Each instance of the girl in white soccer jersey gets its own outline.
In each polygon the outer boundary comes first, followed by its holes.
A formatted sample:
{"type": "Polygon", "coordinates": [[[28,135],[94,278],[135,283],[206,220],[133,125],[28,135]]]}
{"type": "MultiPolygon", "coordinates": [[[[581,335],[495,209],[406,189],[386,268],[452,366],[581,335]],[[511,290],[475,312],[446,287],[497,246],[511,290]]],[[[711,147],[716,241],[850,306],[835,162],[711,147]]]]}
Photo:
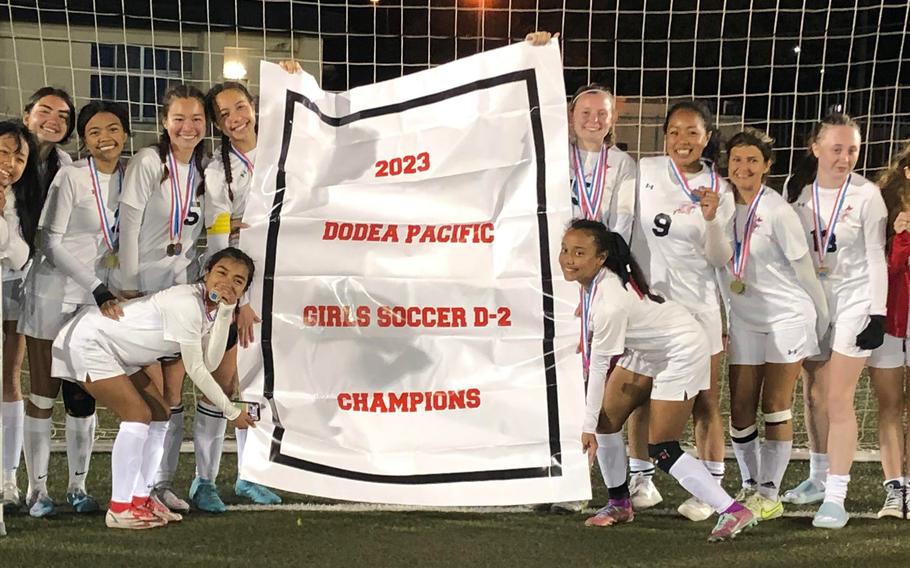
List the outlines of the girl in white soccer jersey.
{"type": "Polygon", "coordinates": [[[742,490],[739,497],[760,521],[780,517],[784,508],[779,499],[780,484],[790,460],[793,439],[792,404],[795,385],[804,359],[819,352],[817,337],[826,334],[829,324],[827,299],[817,277],[799,218],[783,197],[762,183],[772,164],[771,140],[763,133],[748,129],[733,136],[727,144],[728,176],[732,183],[736,202],[736,212],[726,231],[732,256],[721,276],[728,308],[728,362],[731,399],[731,439],[742,476],[742,490]],[[759,442],[756,418],[759,403],[764,417],[764,442],[759,442]]]}
{"type": "Polygon", "coordinates": [[[906,445],[910,440],[903,424],[903,415],[907,405],[905,367],[909,366],[907,351],[907,328],[910,303],[910,235],[907,228],[910,221],[910,144],[908,144],[890,167],[882,175],[879,182],[888,212],[888,286],[886,332],[883,345],[873,351],[867,362],[872,385],[878,401],[879,445],[884,476],[885,502],[878,514],[878,518],[889,517],[906,518],[910,495],[910,479],[904,476],[904,461],[907,454],[906,445]]]}
{"type": "MultiPolygon", "coordinates": [[[[30,514],[36,518],[54,514],[54,504],[48,494],[47,483],[51,435],[51,413],[54,401],[61,389],[61,382],[50,373],[51,345],[61,327],[83,306],[94,305],[112,294],[107,287],[115,282],[117,235],[117,211],[123,176],[120,158],[129,135],[129,117],[125,107],[115,103],[96,101],[82,107],[77,120],[77,130],[88,158],[62,167],[50,186],[40,221],[40,245],[25,282],[19,330],[28,340],[32,402],[42,413],[30,413],[30,434],[25,445],[29,479],[30,514]]],[[[85,480],[89,467],[95,431],[95,401],[76,385],[65,382],[63,389],[66,412],[68,457],[70,476],[66,497],[77,513],[98,510],[98,503],[86,493],[85,480]]]]}
{"type": "Polygon", "coordinates": [[[181,355],[190,378],[221,412],[240,427],[253,425],[250,416],[230,401],[209,373],[220,364],[236,301],[249,284],[253,271],[253,261],[239,250],[231,248],[219,252],[208,261],[202,282],[175,286],[147,297],[122,303],[112,299],[98,308],[84,310],[63,328],[54,343],[54,374],[77,382],[122,420],[112,452],[112,494],[105,522],[109,528],[145,529],[180,520],[180,516],[148,497],[148,491],[159,464],[162,449],[161,440],[150,436],[150,422],[164,423],[168,415],[168,406],[158,389],[141,369],[166,356],[181,355]]]}
{"type": "MultiPolygon", "coordinates": [[[[30,248],[35,246],[34,238],[41,209],[49,186],[60,167],[71,163],[71,157],[59,147],[68,141],[75,127],[75,108],[67,91],[48,86],[37,90],[29,99],[24,108],[23,122],[34,137],[37,144],[35,156],[38,168],[36,191],[27,197],[34,214],[20,218],[23,235],[30,248]]],[[[26,340],[17,330],[22,297],[22,286],[28,267],[19,270],[3,269],[3,338],[4,352],[3,369],[7,382],[19,383],[19,375],[25,354],[26,340]]],[[[34,435],[43,439],[42,424],[31,419],[37,416],[43,416],[30,397],[24,408],[25,418],[22,411],[17,411],[12,430],[17,439],[24,435],[27,440],[34,435]]],[[[67,429],[67,440],[77,438],[82,434],[67,429]]]]}
{"type": "Polygon", "coordinates": [[[809,154],[787,183],[787,196],[800,218],[815,265],[827,297],[832,324],[827,336],[820,341],[821,354],[806,361],[807,424],[813,454],[809,479],[784,495],[784,502],[807,503],[825,499],[812,522],[815,527],[842,528],[850,518],[843,506],[857,441],[857,426],[853,403],[856,386],[867,357],[884,342],[887,277],[884,247],[887,212],[878,187],[852,171],[858,157],[861,142],[858,125],[845,114],[832,114],[818,123],[811,134],[809,154]]]}
{"type": "Polygon", "coordinates": [[[702,327],[684,307],[651,293],[624,240],[597,221],[574,220],[564,236],[559,259],[565,278],[582,284],[583,317],[589,325],[591,340],[587,408],[583,425],[582,446],[591,456],[601,445],[594,434],[600,414],[607,460],[604,475],[610,492],[610,503],[585,524],[603,526],[630,521],[634,518],[626,476],[626,455],[621,429],[629,414],[650,398],[649,453],[660,468],[677,479],[684,488],[711,506],[720,516],[708,541],[728,540],[756,522],[749,510],[729,496],[716,482],[701,462],[685,453],[678,442],[689,419],[696,396],[710,386],[709,367],[710,363],[709,346],[702,327]],[[627,350],[634,350],[641,364],[649,365],[653,379],[624,372],[621,367],[606,379],[611,359],[627,350]]]}
{"type": "MultiPolygon", "coordinates": [[[[170,88],[165,94],[158,112],[163,128],[158,144],[141,150],[132,158],[126,172],[121,200],[120,219],[121,228],[120,249],[121,278],[125,298],[146,295],[180,284],[194,281],[199,272],[200,253],[196,245],[203,228],[203,176],[207,160],[203,141],[206,131],[206,123],[203,94],[195,87],[181,85],[170,88]]],[[[156,382],[163,381],[164,397],[172,409],[166,431],[152,431],[151,436],[165,436],[165,448],[156,494],[170,509],[186,512],[190,506],[174,494],[170,486],[177,464],[180,444],[183,438],[182,391],[184,370],[179,358],[171,358],[161,363],[161,371],[148,369],[156,382]]]]}
{"type": "MultiPolygon", "coordinates": [[[[723,242],[723,231],[734,212],[733,196],[728,185],[717,173],[712,162],[716,160],[720,144],[710,111],[699,101],[676,103],[669,111],[664,122],[666,156],[642,158],[639,163],[636,230],[631,244],[654,290],[685,307],[701,323],[708,338],[711,360],[711,388],[699,394],[694,406],[695,434],[699,457],[720,484],[724,473],[724,430],[719,408],[720,358],[723,349],[720,308],[714,270],[729,259],[723,247],[717,248],[711,245],[723,242]]],[[[693,497],[679,506],[679,512],[693,521],[704,520],[712,514],[712,508],[693,497]]],[[[623,367],[647,375],[652,371],[636,363],[634,353],[623,367]]]]}
{"type": "MultiPolygon", "coordinates": [[[[252,181],[257,141],[257,120],[253,97],[242,83],[227,82],[213,86],[206,96],[206,110],[210,119],[221,132],[221,145],[206,170],[205,223],[208,230],[208,249],[211,254],[228,246],[239,247],[241,223],[252,181]]],[[[194,433],[196,456],[196,475],[190,491],[190,497],[197,508],[208,512],[219,513],[226,510],[217,492],[215,482],[220,464],[226,422],[219,412],[208,401],[200,400],[197,406],[194,433]]],[[[282,502],[278,495],[261,485],[240,479],[240,464],[246,439],[246,429],[236,429],[238,476],[234,486],[236,494],[249,499],[258,504],[276,504],[282,502]]],[[[259,318],[250,305],[248,298],[243,297],[236,317],[238,341],[242,347],[247,347],[253,336],[253,329],[259,318]]],[[[221,365],[213,374],[226,393],[231,393],[236,387],[237,344],[233,343],[226,352],[221,365]]],[[[282,62],[289,71],[288,62],[282,62]]]]}
{"type": "MultiPolygon", "coordinates": [[[[29,241],[24,236],[29,230],[34,233],[38,215],[37,199],[40,195],[37,160],[38,152],[34,138],[21,123],[5,121],[0,123],[0,198],[3,214],[0,218],[0,262],[5,280],[8,273],[16,273],[25,266],[30,255],[29,241]]],[[[3,430],[2,449],[2,505],[17,508],[21,503],[16,477],[23,445],[23,425],[24,409],[20,378],[20,366],[12,364],[16,361],[21,365],[21,343],[14,343],[11,350],[4,351],[4,376],[1,409],[3,430]]],[[[13,283],[4,281],[4,305],[6,288],[13,283]]]]}

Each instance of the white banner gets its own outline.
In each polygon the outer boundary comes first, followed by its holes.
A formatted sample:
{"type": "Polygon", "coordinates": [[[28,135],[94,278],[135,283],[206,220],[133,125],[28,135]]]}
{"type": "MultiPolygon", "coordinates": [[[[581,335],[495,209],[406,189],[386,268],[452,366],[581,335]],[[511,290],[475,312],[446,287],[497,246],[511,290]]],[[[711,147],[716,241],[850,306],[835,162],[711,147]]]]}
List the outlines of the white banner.
{"type": "Polygon", "coordinates": [[[589,468],[580,444],[584,399],[578,343],[577,288],[564,282],[558,264],[560,238],[569,218],[566,94],[556,42],[545,48],[519,44],[463,59],[437,68],[339,94],[324,93],[308,74],[289,75],[273,64],[262,63],[259,138],[253,191],[247,204],[242,246],[257,261],[252,304],[264,320],[253,348],[240,351],[245,399],[263,402],[263,421],[249,434],[243,461],[243,478],[281,489],[347,500],[424,505],[496,505],[590,499],[589,468]]]}

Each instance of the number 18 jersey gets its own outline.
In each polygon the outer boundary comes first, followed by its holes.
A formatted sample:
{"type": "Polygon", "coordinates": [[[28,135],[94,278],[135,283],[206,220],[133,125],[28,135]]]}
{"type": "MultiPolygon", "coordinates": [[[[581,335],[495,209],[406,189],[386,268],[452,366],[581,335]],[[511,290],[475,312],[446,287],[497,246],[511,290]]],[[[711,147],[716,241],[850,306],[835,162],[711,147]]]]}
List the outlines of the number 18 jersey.
{"type": "MultiPolygon", "coordinates": [[[[705,253],[705,236],[706,224],[699,205],[688,197],[674,177],[669,156],[641,158],[639,165],[636,226],[634,231],[632,249],[634,256],[645,272],[652,289],[667,298],[681,304],[693,314],[719,310],[715,268],[707,261],[705,253]]],[[[730,221],[735,210],[733,196],[726,181],[718,176],[718,190],[721,195],[716,221],[724,226],[730,221]]],[[[687,176],[688,185],[692,190],[711,186],[712,169],[704,165],[702,170],[694,176],[687,176]]]]}

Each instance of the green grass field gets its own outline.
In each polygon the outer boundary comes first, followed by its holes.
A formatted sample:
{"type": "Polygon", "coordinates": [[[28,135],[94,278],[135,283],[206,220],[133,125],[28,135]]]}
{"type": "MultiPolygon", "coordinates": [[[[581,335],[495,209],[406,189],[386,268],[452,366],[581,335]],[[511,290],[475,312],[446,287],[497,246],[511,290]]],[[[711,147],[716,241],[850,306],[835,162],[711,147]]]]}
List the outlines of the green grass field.
{"type": "MultiPolygon", "coordinates": [[[[659,472],[657,482],[666,500],[653,511],[642,512],[632,524],[608,528],[584,528],[582,515],[566,516],[526,512],[516,513],[445,511],[388,512],[382,511],[353,512],[334,509],[314,510],[313,505],[331,503],[324,499],[284,494],[286,505],[267,511],[232,510],[219,516],[193,512],[182,523],[150,531],[115,531],[104,528],[103,515],[77,516],[61,505],[55,519],[32,519],[21,513],[6,515],[8,535],[0,539],[0,567],[63,566],[67,568],[119,566],[213,567],[221,564],[236,566],[466,566],[642,566],[717,567],[750,566],[905,566],[910,564],[910,521],[868,519],[881,506],[880,468],[876,463],[859,463],[854,469],[847,510],[865,515],[853,518],[845,530],[829,532],[810,527],[812,507],[789,508],[787,517],[763,524],[728,543],[708,544],[705,540],[714,520],[695,524],[673,514],[685,495],[672,479],[659,472]]],[[[93,463],[89,489],[104,503],[109,497],[109,454],[97,453],[93,463]]],[[[221,495],[229,505],[241,505],[231,492],[236,462],[233,455],[225,455],[220,480],[221,495]]],[[[61,499],[66,477],[65,454],[54,453],[50,478],[53,497],[61,499]]],[[[177,484],[185,491],[191,479],[193,456],[183,453],[177,484]]],[[[805,476],[806,462],[795,462],[787,473],[786,487],[805,476]]],[[[591,474],[596,496],[591,507],[603,503],[606,495],[596,470],[591,474]]],[[[728,462],[727,487],[734,491],[738,474],[734,462],[728,462]]],[[[19,486],[26,487],[23,472],[19,486]]]]}

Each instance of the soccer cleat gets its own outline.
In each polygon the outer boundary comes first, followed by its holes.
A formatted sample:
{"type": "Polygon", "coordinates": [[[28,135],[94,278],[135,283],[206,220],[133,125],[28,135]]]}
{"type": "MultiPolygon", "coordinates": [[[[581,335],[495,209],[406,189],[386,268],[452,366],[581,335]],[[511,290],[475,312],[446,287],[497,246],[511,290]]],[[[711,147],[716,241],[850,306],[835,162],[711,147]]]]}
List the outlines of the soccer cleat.
{"type": "Polygon", "coordinates": [[[262,485],[244,480],[238,479],[235,484],[234,488],[236,496],[244,497],[259,505],[274,505],[282,503],[281,497],[262,485]]]}
{"type": "Polygon", "coordinates": [[[55,515],[55,505],[52,499],[47,494],[41,493],[37,493],[30,496],[28,501],[29,509],[29,515],[35,518],[42,518],[55,515]]]}
{"type": "Polygon", "coordinates": [[[5,511],[17,511],[22,507],[22,503],[20,493],[15,481],[4,483],[2,490],[2,505],[5,511]]]}
{"type": "Polygon", "coordinates": [[[743,504],[750,510],[757,521],[766,521],[781,517],[783,515],[784,509],[782,502],[778,499],[776,500],[770,499],[757,492],[751,494],[743,504]]]}
{"type": "Polygon", "coordinates": [[[170,487],[162,485],[154,488],[152,491],[152,495],[156,497],[159,502],[163,504],[172,511],[184,514],[188,513],[190,509],[190,505],[184,500],[177,496],[170,487]]]}
{"type": "Polygon", "coordinates": [[[558,514],[576,514],[582,512],[582,511],[587,503],[586,501],[571,501],[565,502],[553,503],[550,508],[550,512],[558,514]]]}
{"type": "Polygon", "coordinates": [[[141,507],[151,512],[152,514],[166,522],[182,522],[183,516],[176,512],[172,511],[166,506],[156,497],[150,496],[141,507]]]}
{"type": "Polygon", "coordinates": [[[74,511],[79,514],[83,514],[94,513],[100,509],[98,502],[95,498],[89,495],[81,488],[78,488],[67,492],[66,497],[67,502],[71,505],[74,511]]]}
{"type": "Polygon", "coordinates": [[[221,499],[213,482],[197,477],[196,477],[192,483],[189,494],[189,497],[197,509],[206,512],[216,514],[225,513],[226,507],[221,499]]]}
{"type": "Polygon", "coordinates": [[[633,507],[624,507],[613,503],[609,503],[598,511],[595,515],[586,519],[585,526],[610,526],[615,524],[631,522],[634,518],[633,507]]]}
{"type": "Polygon", "coordinates": [[[693,496],[688,499],[679,506],[677,510],[681,515],[692,521],[697,522],[703,521],[709,518],[715,511],[710,506],[693,496]]]}
{"type": "Polygon", "coordinates": [[[737,511],[721,514],[714,528],[708,538],[708,542],[718,542],[735,538],[739,533],[748,528],[755,525],[757,522],[752,513],[748,508],[743,508],[737,511]]]}
{"type": "Polygon", "coordinates": [[[634,510],[642,510],[653,507],[662,502],[663,498],[655,486],[651,477],[640,474],[634,474],[630,477],[629,488],[632,503],[634,510]]]}
{"type": "Polygon", "coordinates": [[[806,479],[794,488],[785,492],[781,499],[782,503],[801,504],[812,504],[824,501],[824,487],[820,486],[810,479],[806,479]]]}
{"type": "Polygon", "coordinates": [[[116,513],[109,509],[105,516],[105,523],[108,528],[137,530],[148,529],[164,526],[167,522],[154,515],[151,511],[141,507],[132,507],[132,506],[122,512],[116,513]]]}
{"type": "Polygon", "coordinates": [[[749,484],[748,486],[742,487],[735,497],[736,502],[745,503],[752,495],[756,494],[757,489],[757,485],[753,484],[749,484]]]}
{"type": "Polygon", "coordinates": [[[849,515],[841,504],[825,501],[818,510],[815,515],[812,522],[813,526],[818,528],[837,529],[843,528],[847,523],[849,519],[849,515]]]}
{"type": "Polygon", "coordinates": [[[904,513],[905,502],[904,487],[897,481],[892,481],[885,485],[886,497],[883,506],[877,514],[877,518],[881,519],[885,517],[892,517],[901,519],[905,518],[904,513]]]}

